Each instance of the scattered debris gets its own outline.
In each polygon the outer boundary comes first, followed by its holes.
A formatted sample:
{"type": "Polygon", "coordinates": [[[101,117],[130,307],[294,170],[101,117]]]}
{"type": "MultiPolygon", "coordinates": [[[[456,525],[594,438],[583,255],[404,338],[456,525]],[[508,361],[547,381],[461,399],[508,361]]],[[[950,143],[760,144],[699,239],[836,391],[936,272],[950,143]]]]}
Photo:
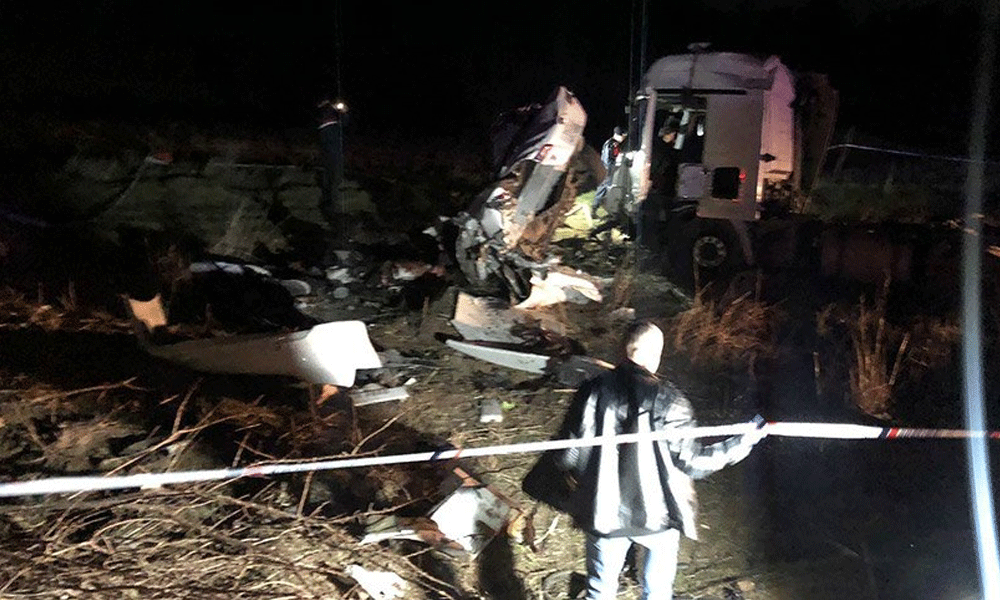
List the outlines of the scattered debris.
{"type": "Polygon", "coordinates": [[[544,374],[547,366],[553,357],[507,348],[451,339],[446,341],[447,345],[458,351],[478,359],[505,367],[537,374],[544,374]]]}
{"type": "Polygon", "coordinates": [[[356,564],[348,565],[347,573],[352,578],[375,600],[389,600],[408,597],[409,587],[404,579],[398,575],[390,572],[369,570],[356,564]]]}
{"type": "Polygon", "coordinates": [[[379,369],[382,364],[369,339],[366,325],[360,321],[340,321],[322,324],[305,331],[254,334],[189,340],[163,345],[153,344],[152,333],[166,326],[167,320],[159,295],[149,301],[128,300],[137,334],[144,349],[151,355],[184,365],[195,370],[218,373],[296,376],[309,383],[328,384],[346,387],[353,386],[357,369],[379,369]]]}
{"type": "Polygon", "coordinates": [[[325,276],[327,280],[332,282],[349,283],[354,281],[354,277],[351,276],[350,271],[348,267],[332,267],[326,270],[325,276]]]}
{"type": "Polygon", "coordinates": [[[434,521],[426,517],[402,517],[394,515],[376,515],[366,520],[365,534],[360,541],[361,544],[370,544],[390,540],[408,540],[422,542],[441,549],[461,552],[462,548],[458,544],[447,539],[434,521]]]}
{"type": "Polygon", "coordinates": [[[413,281],[427,274],[441,277],[445,274],[443,266],[416,261],[390,261],[383,264],[381,272],[381,278],[382,284],[388,286],[401,284],[399,283],[413,281]]]}
{"type": "Polygon", "coordinates": [[[389,388],[376,384],[368,384],[360,389],[351,392],[350,395],[353,405],[357,407],[391,401],[405,399],[409,397],[408,392],[405,387],[397,387],[389,388]]]}
{"type": "Polygon", "coordinates": [[[469,552],[474,558],[500,532],[505,530],[508,523],[518,518],[522,513],[515,503],[489,485],[483,483],[459,467],[455,467],[450,477],[452,490],[426,517],[410,518],[388,515],[368,519],[361,543],[368,544],[394,539],[405,539],[423,542],[447,553],[457,556],[469,552]]]}
{"type": "Polygon", "coordinates": [[[451,324],[465,340],[507,343],[525,343],[529,337],[538,337],[538,335],[529,335],[528,330],[542,330],[562,334],[566,327],[555,319],[541,313],[533,313],[517,308],[512,308],[502,300],[490,296],[478,297],[460,291],[457,297],[454,315],[451,324]]]}
{"type": "Polygon", "coordinates": [[[560,86],[544,106],[536,105],[521,108],[501,117],[493,132],[494,158],[498,181],[496,185],[479,195],[467,211],[460,214],[453,220],[459,231],[455,246],[456,258],[463,273],[474,287],[491,288],[499,284],[521,299],[528,296],[528,283],[534,270],[550,268],[552,261],[545,253],[555,229],[561,224],[575,197],[575,186],[570,175],[570,164],[584,146],[582,134],[586,121],[586,114],[579,102],[566,88],[560,86]]]}
{"type": "MultiPolygon", "coordinates": [[[[168,303],[172,323],[188,323],[202,320],[219,322],[226,330],[242,333],[261,333],[281,328],[302,329],[315,325],[317,321],[297,310],[295,298],[312,294],[312,287],[307,283],[297,279],[282,280],[274,276],[269,270],[257,265],[216,260],[203,260],[190,263],[186,268],[162,267],[169,280],[162,289],[169,289],[168,303]]],[[[184,260],[179,257],[173,257],[180,262],[184,260]]]]}
{"type": "Polygon", "coordinates": [[[527,309],[567,302],[581,304],[592,302],[600,303],[603,299],[600,288],[610,282],[600,282],[597,278],[567,269],[558,269],[539,274],[533,274],[530,280],[532,287],[529,296],[515,307],[527,309]]]}
{"type": "Polygon", "coordinates": [[[498,342],[503,343],[522,343],[526,340],[513,334],[512,330],[516,324],[518,316],[508,305],[498,298],[490,297],[477,297],[460,291],[457,298],[454,319],[450,322],[465,340],[498,342]]]}
{"type": "Polygon", "coordinates": [[[307,296],[311,295],[313,291],[311,285],[307,282],[296,279],[289,279],[285,280],[280,280],[281,285],[294,297],[307,296]]]}
{"type": "Polygon", "coordinates": [[[608,319],[611,324],[621,324],[628,323],[635,320],[636,312],[634,308],[628,307],[621,307],[613,311],[608,315],[608,319]]]}
{"type": "Polygon", "coordinates": [[[554,372],[556,380],[562,385],[569,387],[578,387],[584,382],[614,368],[612,364],[599,359],[579,355],[575,355],[555,365],[554,372]]]}
{"type": "Polygon", "coordinates": [[[494,398],[485,399],[481,402],[480,411],[480,423],[497,423],[502,422],[503,418],[502,412],[502,408],[498,400],[494,398]]]}
{"type": "Polygon", "coordinates": [[[440,503],[429,515],[446,538],[455,542],[475,558],[497,534],[505,529],[508,522],[522,513],[512,501],[492,487],[478,480],[457,466],[452,472],[460,482],[460,486],[440,503]]]}

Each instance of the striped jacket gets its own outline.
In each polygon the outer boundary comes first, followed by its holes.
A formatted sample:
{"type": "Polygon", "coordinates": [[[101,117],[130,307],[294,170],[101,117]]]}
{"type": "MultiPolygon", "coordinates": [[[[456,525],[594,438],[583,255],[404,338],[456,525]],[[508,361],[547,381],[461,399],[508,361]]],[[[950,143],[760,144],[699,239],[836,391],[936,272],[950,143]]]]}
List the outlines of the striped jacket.
{"type": "MultiPolygon", "coordinates": [[[[581,529],[605,537],[642,535],[677,528],[692,540],[697,537],[696,519],[697,503],[693,481],[743,459],[759,438],[736,436],[708,446],[693,438],[620,444],[611,443],[565,450],[557,461],[577,481],[570,502],[574,519],[581,529]]],[[[576,439],[655,431],[696,426],[690,402],[674,387],[629,360],[622,365],[583,384],[577,392],[567,413],[560,437],[576,439]]]]}

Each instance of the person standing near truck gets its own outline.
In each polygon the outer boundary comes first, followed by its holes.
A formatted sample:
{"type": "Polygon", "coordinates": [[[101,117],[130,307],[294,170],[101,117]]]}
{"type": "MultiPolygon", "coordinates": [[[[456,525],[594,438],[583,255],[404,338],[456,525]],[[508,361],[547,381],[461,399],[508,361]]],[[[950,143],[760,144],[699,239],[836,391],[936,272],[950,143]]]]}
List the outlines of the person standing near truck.
{"type": "MultiPolygon", "coordinates": [[[[586,535],[587,600],[613,600],[617,594],[619,574],[632,543],[645,547],[642,581],[642,600],[669,600],[672,596],[680,534],[696,539],[696,502],[693,480],[744,459],[765,434],[756,420],[757,429],[708,446],[693,438],[574,447],[548,456],[571,482],[563,505],[586,535]]],[[[663,332],[651,322],[639,322],[630,327],[625,340],[626,359],[618,367],[581,385],[570,405],[559,438],[583,439],[696,427],[690,402],[672,385],[656,376],[663,347],[663,332]]],[[[533,495],[525,477],[525,491],[533,495]]],[[[550,477],[546,485],[552,488],[554,479],[550,477]]]]}
{"type": "Polygon", "coordinates": [[[611,137],[603,144],[601,152],[601,159],[606,169],[606,176],[596,191],[592,207],[592,212],[596,217],[597,209],[604,205],[604,200],[608,192],[612,186],[612,182],[617,166],[618,161],[623,149],[623,144],[626,137],[626,133],[622,127],[616,126],[611,137]]]}
{"type": "Polygon", "coordinates": [[[650,189],[640,208],[640,241],[647,250],[649,266],[658,264],[656,257],[660,252],[662,244],[661,225],[676,195],[676,188],[680,155],[675,146],[681,123],[680,117],[671,114],[659,129],[651,149],[650,166],[650,189]]]}

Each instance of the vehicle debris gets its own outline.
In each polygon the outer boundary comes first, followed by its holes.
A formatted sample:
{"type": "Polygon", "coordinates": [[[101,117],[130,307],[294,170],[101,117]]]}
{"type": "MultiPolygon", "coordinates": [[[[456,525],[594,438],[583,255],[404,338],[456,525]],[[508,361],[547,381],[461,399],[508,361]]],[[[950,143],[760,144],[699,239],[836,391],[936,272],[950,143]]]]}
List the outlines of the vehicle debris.
{"type": "Polygon", "coordinates": [[[514,307],[525,309],[534,308],[567,302],[582,304],[589,302],[602,302],[601,288],[608,284],[610,280],[606,281],[566,268],[559,268],[551,270],[532,274],[530,281],[532,287],[529,296],[514,307]]]}
{"type": "Polygon", "coordinates": [[[297,279],[284,279],[279,280],[282,286],[294,297],[308,296],[313,294],[313,288],[308,282],[297,279]]]}
{"type": "Polygon", "coordinates": [[[164,345],[153,343],[153,332],[167,327],[167,318],[159,294],[151,300],[143,301],[127,298],[137,336],[144,350],[154,356],[201,371],[216,373],[295,376],[309,383],[353,387],[357,369],[379,369],[383,365],[369,339],[366,325],[360,321],[339,321],[321,324],[304,331],[251,334],[180,341],[164,345]]]}
{"type": "Polygon", "coordinates": [[[391,600],[397,598],[406,598],[410,591],[407,582],[397,574],[385,571],[370,570],[356,564],[348,565],[347,573],[352,578],[363,588],[365,592],[375,600],[391,600]]]}
{"type": "Polygon", "coordinates": [[[498,400],[494,398],[491,398],[482,400],[480,408],[480,423],[497,423],[502,422],[503,419],[502,408],[498,400]]]}
{"type": "Polygon", "coordinates": [[[489,485],[472,476],[460,467],[454,467],[443,487],[453,490],[424,517],[411,518],[392,515],[377,516],[367,522],[361,544],[375,543],[392,539],[406,539],[425,543],[456,557],[468,552],[473,558],[477,556],[498,533],[505,530],[507,524],[519,518],[522,512],[514,502],[489,485]]]}
{"type": "Polygon", "coordinates": [[[454,349],[467,355],[494,364],[518,370],[541,375],[545,373],[546,369],[553,357],[519,350],[480,343],[449,339],[445,343],[454,349]]]}
{"type": "Polygon", "coordinates": [[[459,487],[446,497],[429,515],[446,538],[456,543],[473,557],[477,556],[496,535],[505,529],[507,524],[517,518],[522,512],[517,505],[490,485],[484,483],[471,475],[460,467],[455,467],[451,472],[459,483],[459,487]]]}
{"type": "Polygon", "coordinates": [[[365,520],[365,533],[359,543],[363,545],[390,540],[408,540],[422,542],[435,547],[460,553],[462,549],[458,544],[447,539],[434,521],[427,517],[403,517],[395,515],[372,515],[365,520]]]}
{"type": "Polygon", "coordinates": [[[408,398],[409,394],[405,387],[402,386],[389,388],[376,384],[367,384],[361,388],[350,393],[353,406],[357,407],[397,400],[402,400],[408,398]]]}
{"type": "Polygon", "coordinates": [[[386,286],[397,285],[402,282],[414,281],[423,276],[430,275],[441,277],[445,274],[444,267],[440,265],[433,265],[422,262],[410,260],[407,261],[399,260],[384,263],[381,270],[381,283],[386,286]]]}
{"type": "Polygon", "coordinates": [[[530,280],[535,271],[545,271],[556,263],[554,258],[545,255],[552,235],[572,206],[576,189],[570,163],[584,147],[582,134],[586,121],[586,114],[576,97],[565,87],[558,87],[545,105],[530,105],[503,115],[493,129],[494,161],[498,183],[477,196],[468,210],[452,219],[459,231],[455,245],[456,260],[472,287],[487,289],[504,287],[521,300],[530,293],[530,280]]]}
{"type": "Polygon", "coordinates": [[[542,329],[562,334],[566,328],[560,322],[541,313],[530,313],[517,307],[511,308],[507,302],[491,296],[476,296],[463,292],[459,292],[451,324],[464,340],[509,343],[525,343],[527,336],[523,333],[527,329],[542,329]]]}
{"type": "Polygon", "coordinates": [[[185,323],[207,318],[220,323],[225,330],[241,333],[261,333],[281,328],[304,329],[319,324],[316,320],[298,310],[295,298],[312,294],[312,287],[307,283],[297,279],[279,279],[264,267],[247,263],[236,263],[223,260],[202,260],[189,263],[185,269],[171,272],[161,289],[169,288],[169,305],[172,322],[185,323]]]}
{"type": "Polygon", "coordinates": [[[331,282],[337,282],[345,284],[355,281],[355,279],[350,273],[350,269],[347,267],[331,267],[326,270],[325,275],[326,279],[331,282]]]}

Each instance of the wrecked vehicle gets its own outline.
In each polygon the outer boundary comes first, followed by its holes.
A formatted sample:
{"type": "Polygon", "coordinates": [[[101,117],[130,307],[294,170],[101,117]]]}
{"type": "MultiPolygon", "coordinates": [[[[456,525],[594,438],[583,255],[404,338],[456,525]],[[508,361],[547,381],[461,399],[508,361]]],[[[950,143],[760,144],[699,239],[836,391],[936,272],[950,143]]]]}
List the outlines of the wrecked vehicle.
{"type": "Polygon", "coordinates": [[[531,292],[532,276],[543,277],[557,263],[546,252],[554,230],[562,223],[576,196],[576,185],[572,165],[584,147],[583,132],[586,122],[586,114],[577,98],[565,87],[558,87],[544,105],[530,105],[501,115],[492,131],[496,184],[476,197],[470,207],[452,220],[459,229],[455,246],[456,260],[473,289],[496,291],[504,287],[516,300],[525,300],[531,292]]]}

